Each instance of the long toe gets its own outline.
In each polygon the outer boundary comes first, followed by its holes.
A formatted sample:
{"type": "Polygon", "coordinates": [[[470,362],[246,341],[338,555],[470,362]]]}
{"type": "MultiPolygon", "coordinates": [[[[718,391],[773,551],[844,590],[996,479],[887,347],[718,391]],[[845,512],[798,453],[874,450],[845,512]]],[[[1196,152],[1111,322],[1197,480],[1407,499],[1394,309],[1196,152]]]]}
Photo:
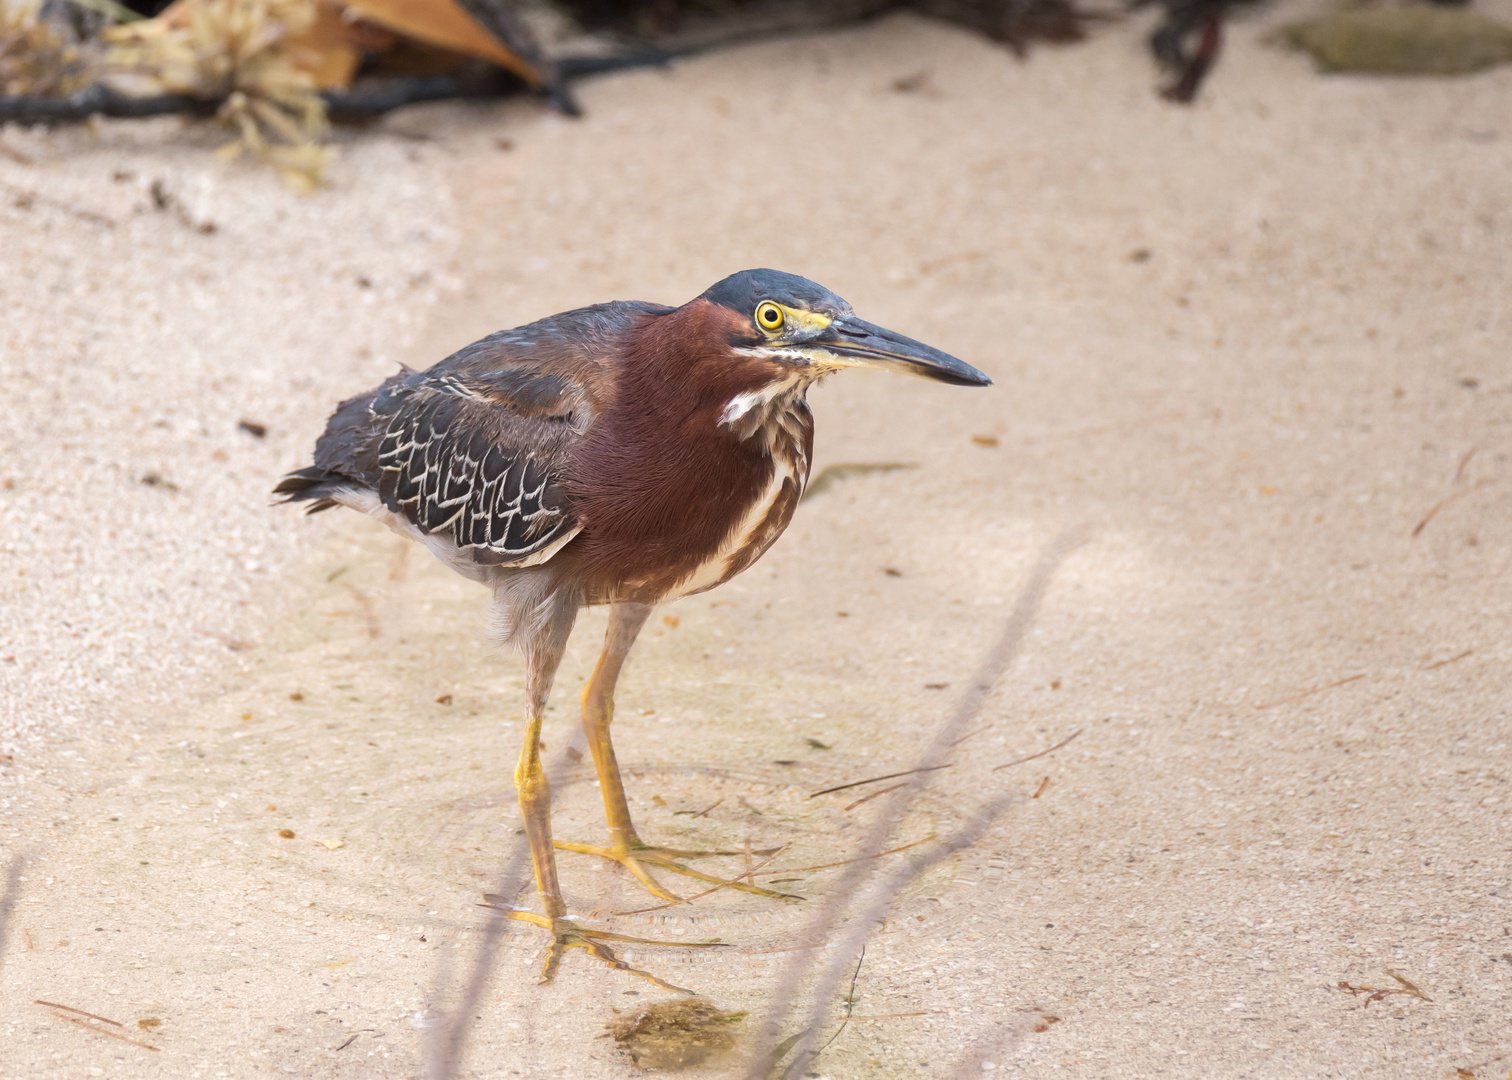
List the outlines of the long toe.
{"type": "Polygon", "coordinates": [[[539,983],[546,984],[553,980],[566,954],[574,949],[581,949],[605,965],[642,979],[664,990],[692,994],[691,990],[670,983],[649,972],[631,965],[606,943],[630,944],[695,949],[724,947],[725,943],[716,941],[696,942],[680,942],[641,938],[589,927],[571,917],[553,918],[504,904],[501,897],[485,894],[484,907],[497,911],[506,918],[529,923],[549,932],[552,938],[542,965],[539,983]]]}
{"type": "MultiPolygon", "coordinates": [[[[557,841],[553,844],[557,849],[592,855],[619,863],[634,876],[655,896],[670,903],[686,902],[662,886],[650,872],[650,868],[682,875],[714,886],[697,895],[701,896],[726,888],[775,899],[799,900],[803,897],[767,889],[754,884],[754,876],[750,881],[720,877],[702,872],[686,865],[682,860],[699,857],[744,855],[744,852],[722,851],[695,852],[644,845],[611,848],[557,841]]],[[[750,852],[769,858],[782,849],[778,848],[750,852]]]]}

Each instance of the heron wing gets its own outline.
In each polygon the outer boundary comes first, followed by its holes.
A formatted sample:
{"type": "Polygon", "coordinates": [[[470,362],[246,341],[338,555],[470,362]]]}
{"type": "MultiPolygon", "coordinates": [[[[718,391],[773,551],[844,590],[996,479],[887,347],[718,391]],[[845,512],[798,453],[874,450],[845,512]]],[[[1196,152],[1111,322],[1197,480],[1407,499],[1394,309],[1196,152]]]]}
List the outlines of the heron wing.
{"type": "Polygon", "coordinates": [[[442,534],[482,564],[526,566],[546,561],[582,528],[564,484],[575,448],[596,415],[607,362],[622,331],[636,319],[663,310],[652,305],[612,304],[571,312],[480,340],[423,372],[401,372],[370,393],[341,404],[316,447],[315,468],[290,475],[278,490],[292,498],[317,500],[312,510],[331,504],[343,485],[373,490],[388,511],[401,515],[426,535],[442,534]]]}
{"type": "Polygon", "coordinates": [[[560,481],[572,441],[579,435],[587,404],[575,383],[561,375],[535,372],[517,365],[490,372],[425,374],[376,395],[370,412],[383,429],[377,452],[376,492],[387,510],[402,515],[425,534],[443,533],[480,563],[526,565],[542,560],[579,530],[560,481]]]}

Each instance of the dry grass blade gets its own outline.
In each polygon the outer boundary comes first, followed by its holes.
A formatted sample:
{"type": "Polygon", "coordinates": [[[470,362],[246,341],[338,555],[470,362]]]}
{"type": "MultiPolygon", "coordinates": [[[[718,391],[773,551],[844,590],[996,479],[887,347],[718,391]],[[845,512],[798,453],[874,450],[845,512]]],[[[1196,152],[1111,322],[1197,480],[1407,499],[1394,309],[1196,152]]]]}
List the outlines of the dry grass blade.
{"type": "Polygon", "coordinates": [[[1040,752],[994,767],[993,772],[1006,768],[1025,763],[1043,757],[1060,749],[1067,745],[1081,734],[1080,728],[1062,741],[1040,752]]]}
{"type": "Polygon", "coordinates": [[[121,1028],[125,1028],[122,1024],[116,1021],[72,1007],[40,999],[34,999],[33,1003],[54,1009],[100,1021],[121,1028]]]}
{"type": "Polygon", "coordinates": [[[1474,654],[1475,650],[1472,648],[1464,651],[1454,656],[1423,666],[1420,670],[1426,671],[1435,670],[1466,658],[1474,654]]]}
{"type": "Polygon", "coordinates": [[[1366,678],[1366,673],[1360,673],[1318,687],[1254,706],[1256,711],[1261,711],[1285,704],[1296,702],[1326,691],[1352,683],[1366,678]]]}
{"type": "Polygon", "coordinates": [[[1379,987],[1352,984],[1346,981],[1341,981],[1336,984],[1338,988],[1356,997],[1362,994],[1366,995],[1365,1006],[1382,1000],[1389,996],[1406,996],[1429,1002],[1433,1000],[1412,982],[1396,971],[1387,968],[1387,974],[1400,985],[1396,987],[1379,987]]]}
{"type": "Polygon", "coordinates": [[[101,1027],[100,1024],[110,1025],[115,1028],[124,1028],[119,1022],[101,1016],[68,1006],[35,998],[33,1003],[52,1009],[56,1018],[102,1035],[154,1052],[161,1052],[159,1047],[132,1038],[108,1027],[101,1027]]]}
{"type": "Polygon", "coordinates": [[[861,805],[901,788],[902,784],[887,787],[860,798],[847,805],[843,808],[843,812],[848,812],[861,805]]]}
{"type": "Polygon", "coordinates": [[[1447,496],[1430,508],[1410,534],[1413,539],[1417,538],[1438,513],[1454,502],[1490,484],[1491,480],[1482,480],[1447,496]]]}

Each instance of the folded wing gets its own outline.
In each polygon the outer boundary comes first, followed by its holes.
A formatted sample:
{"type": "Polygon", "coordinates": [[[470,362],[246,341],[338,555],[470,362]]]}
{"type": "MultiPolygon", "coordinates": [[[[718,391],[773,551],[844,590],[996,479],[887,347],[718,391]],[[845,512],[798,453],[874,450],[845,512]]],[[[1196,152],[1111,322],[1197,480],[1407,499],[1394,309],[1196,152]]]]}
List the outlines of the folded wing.
{"type": "Polygon", "coordinates": [[[291,473],[274,489],[289,501],[308,501],[311,513],[339,504],[375,510],[374,500],[427,536],[441,536],[484,565],[527,566],[545,562],[582,529],[566,490],[576,445],[593,420],[606,376],[602,357],[613,354],[613,341],[631,322],[669,310],[641,304],[610,304],[571,312],[483,339],[423,372],[403,371],[375,390],[340,404],[316,447],[314,466],[291,473]]]}

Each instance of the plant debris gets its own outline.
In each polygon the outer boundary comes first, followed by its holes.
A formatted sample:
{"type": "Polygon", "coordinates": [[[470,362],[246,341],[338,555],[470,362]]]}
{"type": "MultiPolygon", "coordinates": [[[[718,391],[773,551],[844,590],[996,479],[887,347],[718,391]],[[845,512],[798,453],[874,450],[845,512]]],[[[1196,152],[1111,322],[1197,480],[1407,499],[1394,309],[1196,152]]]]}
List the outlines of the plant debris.
{"type": "Polygon", "coordinates": [[[736,1045],[738,1025],[747,1017],[746,1011],[723,1011],[707,999],[692,997],[653,1004],[633,1016],[613,1019],[606,1025],[607,1031],[639,1068],[676,1071],[695,1067],[727,1054],[736,1045]]]}
{"type": "Polygon", "coordinates": [[[1253,707],[1257,711],[1261,711],[1281,705],[1295,702],[1335,688],[1343,686],[1366,678],[1366,673],[1360,673],[1308,690],[1303,691],[1264,703],[1257,704],[1253,707]]]}
{"type": "Polygon", "coordinates": [[[1352,996],[1366,995],[1365,1004],[1367,1008],[1370,1003],[1380,1001],[1389,996],[1398,995],[1411,997],[1428,1002],[1433,1002],[1420,988],[1395,971],[1388,969],[1386,973],[1400,985],[1396,987],[1379,988],[1366,985],[1354,985],[1346,981],[1339,981],[1337,985],[1339,989],[1349,992],[1352,996]]]}
{"type": "Polygon", "coordinates": [[[1060,749],[1067,745],[1081,734],[1081,729],[1077,729],[1069,736],[1047,749],[1025,757],[994,767],[992,771],[996,771],[1028,762],[1043,757],[1060,749]]]}
{"type": "Polygon", "coordinates": [[[65,25],[41,17],[39,4],[34,0],[0,0],[0,96],[70,94],[90,82],[90,56],[79,44],[65,25]]]}
{"type": "Polygon", "coordinates": [[[306,43],[327,13],[313,0],[177,0],[156,18],[107,29],[103,35],[108,47],[106,63],[110,69],[135,75],[158,93],[221,102],[215,117],[238,132],[238,138],[216,152],[225,161],[250,152],[275,166],[300,190],[312,190],[321,180],[330,152],[318,144],[326,126],[325,104],[317,92],[316,62],[306,43]]]}
{"type": "Polygon", "coordinates": [[[524,25],[503,2],[483,0],[175,0],[155,17],[103,28],[103,54],[81,50],[62,29],[39,21],[29,0],[0,0],[0,118],[36,122],[86,119],[93,115],[146,116],[176,113],[215,117],[238,133],[218,154],[225,160],[249,153],[276,166],[300,191],[319,185],[331,153],[322,143],[331,111],[346,117],[368,117],[413,102],[523,88],[547,91],[565,112],[573,109],[550,63],[541,57],[524,25]],[[354,82],[365,62],[377,73],[354,91],[354,82]]]}
{"type": "Polygon", "coordinates": [[[132,1038],[122,1033],[125,1029],[121,1023],[101,1016],[68,1006],[35,998],[33,1003],[50,1009],[54,1017],[90,1031],[155,1052],[161,1052],[159,1047],[132,1038]]]}

